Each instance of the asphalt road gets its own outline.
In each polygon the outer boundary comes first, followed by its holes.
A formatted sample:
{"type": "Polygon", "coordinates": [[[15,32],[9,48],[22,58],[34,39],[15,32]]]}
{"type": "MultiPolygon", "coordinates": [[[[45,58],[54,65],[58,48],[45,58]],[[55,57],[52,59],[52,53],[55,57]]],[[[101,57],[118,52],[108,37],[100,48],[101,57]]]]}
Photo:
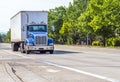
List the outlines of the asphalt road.
{"type": "Polygon", "coordinates": [[[50,53],[43,54],[37,53],[39,52],[33,53],[31,53],[27,55],[25,54],[21,54],[19,50],[19,52],[13,52],[12,53],[10,44],[0,44],[0,82],[120,82],[120,49],[100,48],[83,47],[79,46],[73,46],[57,45],[55,46],[55,50],[54,54],[48,54],[50,53]]]}

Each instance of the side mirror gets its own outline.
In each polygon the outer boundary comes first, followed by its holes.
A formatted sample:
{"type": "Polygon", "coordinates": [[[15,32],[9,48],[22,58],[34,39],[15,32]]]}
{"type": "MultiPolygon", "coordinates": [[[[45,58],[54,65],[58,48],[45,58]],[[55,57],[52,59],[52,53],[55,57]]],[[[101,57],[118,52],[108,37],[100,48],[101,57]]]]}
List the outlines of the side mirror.
{"type": "Polygon", "coordinates": [[[52,32],[53,31],[55,31],[55,28],[53,24],[51,27],[52,32]]]}

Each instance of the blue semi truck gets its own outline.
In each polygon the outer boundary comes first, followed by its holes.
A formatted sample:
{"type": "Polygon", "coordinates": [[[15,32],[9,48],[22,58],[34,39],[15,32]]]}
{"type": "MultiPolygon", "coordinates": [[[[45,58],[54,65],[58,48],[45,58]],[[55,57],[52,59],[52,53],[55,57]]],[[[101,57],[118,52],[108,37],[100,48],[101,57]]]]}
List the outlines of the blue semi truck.
{"type": "Polygon", "coordinates": [[[48,37],[48,12],[46,11],[21,11],[19,12],[11,18],[10,24],[11,30],[11,42],[12,50],[14,51],[18,51],[20,48],[21,53],[25,53],[24,52],[27,54],[28,54],[32,51],[46,52],[50,52],[50,54],[53,54],[54,50],[54,46],[53,39],[48,37]]]}

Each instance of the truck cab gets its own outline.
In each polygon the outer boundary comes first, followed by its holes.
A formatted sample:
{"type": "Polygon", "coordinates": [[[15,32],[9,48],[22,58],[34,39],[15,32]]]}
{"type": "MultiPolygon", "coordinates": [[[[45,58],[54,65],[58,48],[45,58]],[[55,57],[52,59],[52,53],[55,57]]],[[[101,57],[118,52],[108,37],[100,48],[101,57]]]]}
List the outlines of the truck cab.
{"type": "Polygon", "coordinates": [[[47,33],[48,29],[47,31],[47,25],[43,24],[34,24],[32,25],[28,25],[27,28],[27,32],[25,47],[23,47],[23,48],[27,54],[32,51],[37,51],[44,52],[49,51],[51,55],[53,53],[54,47],[53,39],[48,37],[48,31],[47,33]]]}

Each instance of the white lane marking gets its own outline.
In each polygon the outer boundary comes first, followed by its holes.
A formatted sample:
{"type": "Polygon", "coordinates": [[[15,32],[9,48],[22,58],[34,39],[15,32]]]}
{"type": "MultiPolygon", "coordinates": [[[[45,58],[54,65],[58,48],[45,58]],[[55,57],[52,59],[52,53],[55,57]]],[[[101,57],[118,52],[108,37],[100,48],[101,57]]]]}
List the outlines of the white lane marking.
{"type": "Polygon", "coordinates": [[[47,68],[47,72],[55,73],[60,72],[60,70],[48,69],[47,68]]]}
{"type": "Polygon", "coordinates": [[[95,77],[101,79],[106,80],[112,82],[120,82],[119,80],[116,80],[111,78],[105,77],[100,75],[94,74],[80,70],[69,67],[56,64],[49,62],[45,61],[44,63],[58,67],[62,68],[73,71],[79,73],[89,76],[95,77]]]}
{"type": "MultiPolygon", "coordinates": [[[[112,82],[120,82],[120,80],[118,80],[110,78],[103,76],[95,74],[94,74],[80,70],[73,68],[65,66],[60,65],[53,63],[43,60],[38,60],[41,62],[45,63],[49,65],[51,65],[62,68],[73,71],[79,73],[89,76],[95,77],[101,79],[106,80],[112,82]]],[[[25,56],[26,55],[13,54],[15,55],[19,55],[21,57],[28,59],[34,59],[36,58],[25,56]]]]}

